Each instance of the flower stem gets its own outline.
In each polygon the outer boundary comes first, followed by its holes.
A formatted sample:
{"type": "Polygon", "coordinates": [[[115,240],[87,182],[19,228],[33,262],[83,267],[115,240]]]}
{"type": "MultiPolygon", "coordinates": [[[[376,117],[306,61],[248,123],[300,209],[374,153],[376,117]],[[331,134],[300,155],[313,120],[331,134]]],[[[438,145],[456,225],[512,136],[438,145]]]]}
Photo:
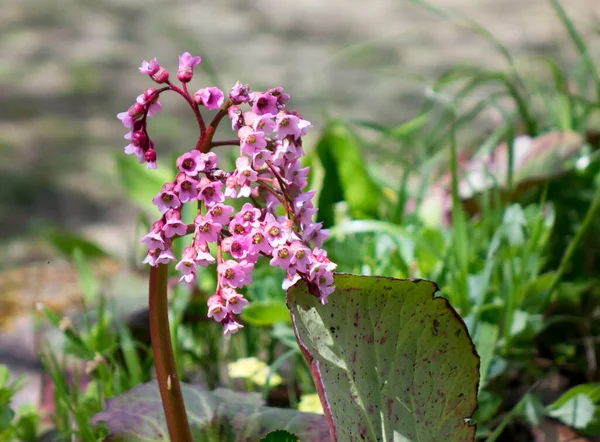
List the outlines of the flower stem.
{"type": "Polygon", "coordinates": [[[170,438],[174,442],[192,442],[192,439],[177,373],[171,340],[168,316],[167,283],[168,275],[168,265],[160,264],[156,267],[151,267],[149,287],[149,316],[151,339],[158,384],[170,438]]]}

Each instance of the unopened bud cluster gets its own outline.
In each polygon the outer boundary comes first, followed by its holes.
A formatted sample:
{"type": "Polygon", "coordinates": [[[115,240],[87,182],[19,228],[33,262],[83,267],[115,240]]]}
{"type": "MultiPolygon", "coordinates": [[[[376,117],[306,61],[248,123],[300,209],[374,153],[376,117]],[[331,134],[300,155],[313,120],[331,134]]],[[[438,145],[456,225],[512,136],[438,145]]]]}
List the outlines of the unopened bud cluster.
{"type": "Polygon", "coordinates": [[[311,204],[315,191],[306,191],[308,168],[301,168],[300,158],[303,154],[302,139],[311,124],[294,111],[287,111],[285,105],[290,97],[279,87],[262,92],[253,91],[238,81],[226,96],[218,87],[205,87],[190,95],[186,84],[192,79],[194,67],[201,62],[201,58],[185,53],[180,55],[177,76],[182,88],[170,83],[168,71],[154,60],[142,63],[140,71],[164,86],[160,89],[147,89],[128,110],[117,116],[130,131],[125,137],[130,143],[125,149],[125,153],[134,155],[149,168],[156,168],[156,149],[147,132],[147,119],[160,109],[159,94],[174,90],[187,101],[196,115],[200,128],[200,137],[195,148],[182,154],[177,160],[178,175],[164,185],[153,201],[162,215],[141,240],[149,248],[144,262],[154,266],[177,260],[175,268],[181,272],[180,282],[191,283],[196,281],[198,267],[216,263],[218,280],[215,294],[208,299],[208,316],[223,324],[225,334],[234,333],[242,326],[234,319],[248,302],[238,290],[252,282],[252,271],[260,255],[270,260],[270,264],[286,270],[283,290],[303,278],[308,284],[311,292],[324,303],[334,289],[333,272],[336,267],[320,247],[328,234],[313,219],[317,209],[311,204]],[[225,171],[218,168],[217,157],[211,149],[228,144],[240,146],[235,171],[225,171]],[[234,140],[213,143],[212,134],[224,116],[229,116],[232,130],[238,135],[234,140]],[[191,234],[191,240],[179,258],[172,253],[172,240],[191,234]],[[182,221],[181,207],[187,203],[197,204],[197,213],[191,225],[182,221]],[[204,108],[219,111],[207,127],[200,110],[204,108]],[[239,212],[226,203],[228,199],[243,198],[247,200],[239,212]]]}

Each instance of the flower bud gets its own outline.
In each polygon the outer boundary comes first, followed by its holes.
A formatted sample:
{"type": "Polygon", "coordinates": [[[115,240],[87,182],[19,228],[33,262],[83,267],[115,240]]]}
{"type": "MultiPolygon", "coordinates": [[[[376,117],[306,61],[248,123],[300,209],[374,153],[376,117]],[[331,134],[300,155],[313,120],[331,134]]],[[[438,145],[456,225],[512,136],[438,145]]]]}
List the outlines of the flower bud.
{"type": "Polygon", "coordinates": [[[131,139],[131,143],[135,146],[142,147],[147,146],[148,142],[148,138],[146,134],[144,132],[140,131],[135,131],[132,136],[131,139]]]}
{"type": "Polygon", "coordinates": [[[149,148],[144,154],[146,162],[151,163],[155,163],[157,157],[156,152],[153,148],[149,148]]]}
{"type": "Polygon", "coordinates": [[[185,83],[189,82],[192,78],[193,74],[193,67],[201,62],[201,57],[197,56],[193,56],[188,52],[179,55],[179,66],[177,74],[178,79],[182,82],[185,83]]]}
{"type": "Polygon", "coordinates": [[[132,119],[136,120],[142,117],[145,111],[144,107],[142,104],[138,103],[134,103],[128,110],[128,114],[132,119]]]}
{"type": "Polygon", "coordinates": [[[150,76],[156,83],[161,84],[165,83],[167,82],[169,78],[169,74],[167,70],[163,67],[159,66],[158,70],[150,76]]]}

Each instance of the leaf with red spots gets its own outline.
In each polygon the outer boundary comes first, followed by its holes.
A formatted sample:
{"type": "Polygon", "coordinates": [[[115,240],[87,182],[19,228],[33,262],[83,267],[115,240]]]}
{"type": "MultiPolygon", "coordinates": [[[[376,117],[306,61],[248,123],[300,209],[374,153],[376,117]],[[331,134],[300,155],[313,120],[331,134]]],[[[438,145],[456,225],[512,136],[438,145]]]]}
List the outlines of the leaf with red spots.
{"type": "Polygon", "coordinates": [[[475,440],[475,426],[468,423],[476,408],[479,367],[479,359],[463,322],[445,298],[432,296],[438,289],[435,283],[423,280],[400,280],[389,278],[338,274],[335,278],[336,289],[325,306],[308,293],[306,285],[300,282],[288,291],[287,300],[299,345],[309,365],[335,441],[447,441],[458,442],[475,440]]]}
{"type": "MultiPolygon", "coordinates": [[[[295,410],[267,407],[263,406],[261,395],[256,393],[241,393],[225,389],[208,391],[197,385],[182,384],[182,390],[192,434],[194,441],[247,442],[254,442],[265,436],[270,432],[279,429],[284,429],[298,436],[302,441],[329,442],[329,436],[325,418],[321,415],[300,412],[295,410]]],[[[106,422],[109,433],[107,440],[116,442],[135,441],[168,441],[169,439],[158,387],[155,380],[138,386],[117,397],[108,400],[106,408],[92,419],[93,423],[106,422]]]]}

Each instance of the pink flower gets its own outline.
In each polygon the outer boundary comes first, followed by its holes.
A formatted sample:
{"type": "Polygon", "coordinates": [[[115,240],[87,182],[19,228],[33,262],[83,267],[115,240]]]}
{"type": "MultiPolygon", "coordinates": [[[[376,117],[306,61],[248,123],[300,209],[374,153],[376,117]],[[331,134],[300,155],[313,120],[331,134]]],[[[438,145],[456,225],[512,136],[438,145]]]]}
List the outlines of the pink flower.
{"type": "Polygon", "coordinates": [[[256,150],[254,154],[252,156],[252,164],[255,169],[259,169],[263,167],[265,164],[267,160],[269,160],[270,156],[269,152],[266,150],[256,150]]]}
{"type": "Polygon", "coordinates": [[[142,61],[142,64],[139,70],[142,74],[152,75],[156,73],[158,71],[160,67],[158,63],[156,57],[149,62],[145,60],[142,61]]]}
{"type": "Polygon", "coordinates": [[[204,165],[203,169],[200,171],[205,172],[207,172],[215,168],[217,164],[217,155],[212,152],[207,152],[209,153],[201,153],[200,156],[201,160],[203,161],[204,165]]]}
{"type": "MultiPolygon", "coordinates": [[[[146,169],[157,169],[156,161],[157,157],[156,152],[153,147],[152,148],[153,144],[150,140],[150,145],[152,146],[148,148],[148,149],[144,154],[144,159],[146,163],[146,169]]],[[[139,157],[138,160],[139,162],[139,157]]]]}
{"type": "Polygon", "coordinates": [[[237,198],[237,176],[236,174],[232,174],[226,179],[224,196],[228,198],[237,198]]]}
{"type": "Polygon", "coordinates": [[[223,104],[224,100],[224,95],[222,91],[216,87],[209,87],[207,88],[203,88],[199,90],[194,93],[193,98],[196,103],[204,105],[207,108],[212,110],[220,108],[223,104]]]}
{"type": "Polygon", "coordinates": [[[258,176],[257,172],[252,169],[250,159],[247,157],[238,157],[236,160],[236,166],[237,182],[241,187],[237,197],[249,197],[251,192],[251,183],[257,181],[258,176]]]}
{"type": "Polygon", "coordinates": [[[130,155],[134,154],[138,158],[138,162],[141,158],[141,163],[143,163],[145,159],[144,152],[141,146],[130,143],[129,145],[125,146],[124,151],[125,154],[130,155]]]}
{"type": "Polygon", "coordinates": [[[222,293],[226,301],[226,307],[229,312],[236,314],[240,314],[245,306],[248,305],[248,300],[244,298],[241,294],[237,293],[233,288],[227,287],[222,288],[222,293]]]}
{"type": "Polygon", "coordinates": [[[230,106],[228,109],[228,115],[231,120],[231,126],[233,131],[239,130],[244,124],[242,116],[242,112],[239,107],[234,105],[235,106],[230,106]]]}
{"type": "Polygon", "coordinates": [[[305,272],[310,263],[311,253],[310,249],[303,244],[299,241],[294,241],[291,245],[291,250],[292,254],[291,261],[291,265],[296,269],[302,272],[305,272]]]}
{"type": "Polygon", "coordinates": [[[247,260],[242,260],[239,264],[245,274],[245,277],[243,281],[242,280],[243,285],[248,285],[252,283],[252,273],[254,269],[254,262],[251,262],[247,260]]]}
{"type": "Polygon", "coordinates": [[[271,114],[275,115],[278,111],[277,106],[278,98],[274,96],[269,93],[260,93],[254,92],[252,95],[253,100],[254,100],[252,109],[257,115],[271,114]]]}
{"type": "Polygon", "coordinates": [[[160,84],[168,81],[169,76],[168,71],[158,63],[155,57],[154,59],[148,62],[144,59],[141,66],[139,69],[141,73],[149,75],[155,82],[160,84]]]}
{"type": "Polygon", "coordinates": [[[191,202],[196,200],[198,192],[197,189],[198,181],[190,177],[186,174],[182,172],[177,174],[175,190],[181,203],[191,202]]]}
{"type": "Polygon", "coordinates": [[[220,181],[211,181],[207,178],[203,177],[200,181],[197,187],[199,192],[198,195],[198,199],[204,201],[207,207],[209,207],[215,204],[223,202],[225,198],[221,190],[223,186],[220,181]]]}
{"type": "Polygon", "coordinates": [[[269,113],[261,115],[256,114],[256,112],[248,111],[243,114],[244,120],[245,125],[250,126],[257,131],[270,132],[274,131],[276,125],[273,119],[273,115],[269,113]]]}
{"type": "Polygon", "coordinates": [[[199,214],[194,219],[194,223],[196,227],[195,232],[196,238],[198,241],[202,241],[213,242],[217,240],[218,235],[222,228],[221,224],[215,222],[209,217],[199,214]]]}
{"type": "Polygon", "coordinates": [[[249,248],[250,254],[256,255],[261,252],[265,254],[270,254],[273,248],[266,237],[263,231],[258,228],[253,228],[249,235],[251,242],[249,248]]]}
{"type": "Polygon", "coordinates": [[[145,111],[144,106],[138,103],[134,103],[128,110],[128,111],[117,114],[117,118],[121,121],[124,126],[132,131],[134,128],[134,122],[138,120],[143,117],[145,111]]]}
{"type": "Polygon", "coordinates": [[[183,249],[182,255],[182,259],[176,264],[175,269],[183,273],[179,281],[184,281],[187,283],[193,283],[196,279],[197,269],[197,265],[195,261],[196,254],[196,250],[193,246],[189,246],[183,249]]]}
{"type": "Polygon", "coordinates": [[[300,137],[301,129],[298,125],[299,123],[299,119],[297,116],[290,114],[286,112],[279,112],[276,117],[276,129],[277,137],[281,139],[291,135],[294,139],[298,139],[300,137]]]}
{"type": "Polygon", "coordinates": [[[158,265],[158,261],[157,261],[160,254],[160,249],[149,249],[147,255],[142,262],[144,264],[148,264],[151,266],[155,267],[158,265]]]}
{"type": "Polygon", "coordinates": [[[217,271],[221,277],[221,281],[227,284],[232,287],[237,288],[243,287],[243,282],[246,278],[246,275],[241,265],[237,262],[233,260],[227,260],[217,266],[217,271]]]}
{"type": "Polygon", "coordinates": [[[233,207],[225,205],[221,203],[217,203],[211,207],[207,214],[213,221],[218,223],[222,225],[227,225],[230,221],[230,214],[234,211],[233,207]]]}
{"type": "Polygon", "coordinates": [[[240,150],[241,154],[246,154],[251,156],[257,151],[265,148],[267,145],[264,132],[260,131],[255,131],[252,127],[248,126],[243,126],[238,132],[238,137],[240,140],[240,150]]]}
{"type": "Polygon", "coordinates": [[[333,273],[337,266],[336,264],[331,262],[327,257],[327,251],[317,248],[312,251],[310,258],[309,271],[309,279],[313,281],[317,279],[321,274],[326,273],[333,273]]]}
{"type": "Polygon", "coordinates": [[[287,291],[292,286],[301,279],[300,275],[296,274],[291,275],[287,273],[282,284],[282,289],[287,291]]]}
{"type": "Polygon", "coordinates": [[[323,243],[329,236],[329,231],[321,229],[322,225],[322,221],[321,223],[311,223],[306,226],[303,231],[304,235],[304,240],[309,241],[316,247],[320,247],[323,243]]]}
{"type": "Polygon", "coordinates": [[[223,240],[221,244],[225,252],[230,254],[234,259],[238,260],[242,260],[247,258],[249,253],[250,239],[248,236],[239,236],[235,237],[233,236],[227,238],[223,240]]]}
{"type": "Polygon", "coordinates": [[[227,313],[227,309],[223,303],[223,299],[220,295],[216,294],[208,298],[207,302],[208,308],[208,312],[207,316],[210,318],[212,317],[215,321],[220,322],[224,319],[227,313]]]}
{"type": "Polygon", "coordinates": [[[191,177],[194,177],[198,175],[198,172],[202,171],[205,167],[204,162],[201,157],[201,153],[197,150],[192,150],[191,152],[187,152],[180,156],[176,161],[176,165],[180,171],[186,174],[191,177]]]}
{"type": "Polygon", "coordinates": [[[284,176],[286,180],[289,184],[294,186],[300,190],[304,189],[308,184],[307,177],[310,170],[310,167],[301,168],[301,165],[299,161],[295,161],[295,162],[287,164],[284,168],[284,176]]]}
{"type": "Polygon", "coordinates": [[[160,251],[159,255],[155,261],[159,264],[168,264],[170,261],[175,260],[175,256],[173,254],[171,249],[170,248],[166,248],[166,249],[160,251]]]}
{"type": "Polygon", "coordinates": [[[165,213],[168,209],[172,208],[176,208],[180,207],[180,201],[174,191],[175,184],[169,182],[163,185],[162,189],[153,199],[153,204],[157,205],[158,208],[161,213],[165,213]]]}
{"type": "Polygon", "coordinates": [[[207,242],[203,241],[197,241],[193,244],[197,253],[196,258],[195,256],[195,261],[197,265],[205,267],[216,262],[215,258],[210,254],[207,242]]]}
{"type": "Polygon", "coordinates": [[[239,214],[233,218],[229,224],[228,228],[230,233],[235,236],[244,236],[248,234],[252,227],[248,224],[243,223],[241,219],[237,218],[239,214]]]}
{"type": "Polygon", "coordinates": [[[243,328],[243,326],[235,321],[229,314],[222,322],[222,324],[224,328],[224,334],[225,336],[236,333],[239,329],[243,328]]]}
{"type": "Polygon", "coordinates": [[[177,76],[180,81],[184,83],[188,82],[192,79],[194,66],[198,65],[201,61],[201,57],[197,56],[192,56],[189,52],[185,52],[179,56],[179,66],[177,76]]]}
{"type": "Polygon", "coordinates": [[[246,226],[258,227],[260,224],[259,217],[260,219],[261,214],[260,210],[256,208],[250,203],[245,203],[240,210],[234,217],[236,220],[246,226]]]}
{"type": "Polygon", "coordinates": [[[162,219],[157,221],[152,224],[150,232],[144,236],[141,240],[150,250],[157,249],[163,250],[162,249],[166,248],[165,242],[162,231],[163,227],[165,224],[162,219]]]}
{"type": "Polygon", "coordinates": [[[181,211],[174,209],[170,209],[165,213],[165,217],[167,221],[163,228],[163,232],[167,238],[171,238],[176,235],[182,236],[186,234],[187,230],[187,225],[181,221],[181,211]]]}
{"type": "Polygon", "coordinates": [[[270,266],[278,266],[285,270],[290,267],[290,263],[292,256],[289,246],[285,245],[280,245],[273,250],[272,254],[272,258],[270,261],[270,266]]]}
{"type": "Polygon", "coordinates": [[[159,96],[156,92],[156,88],[149,88],[142,94],[137,97],[136,101],[147,109],[147,113],[148,117],[152,117],[163,107],[158,100],[159,96]]]}
{"type": "Polygon", "coordinates": [[[272,221],[268,222],[265,226],[264,231],[268,240],[272,247],[276,247],[285,244],[287,240],[283,227],[276,221],[274,219],[271,214],[272,221]]]}
{"type": "Polygon", "coordinates": [[[229,93],[229,99],[234,105],[238,105],[243,103],[247,103],[251,100],[249,94],[249,85],[244,85],[238,81],[236,83],[229,93]]]}
{"type": "Polygon", "coordinates": [[[266,91],[266,93],[270,94],[273,96],[277,98],[277,105],[279,109],[280,109],[285,107],[285,103],[290,99],[289,95],[283,92],[283,88],[281,87],[274,87],[276,88],[271,88],[266,91]]]}

